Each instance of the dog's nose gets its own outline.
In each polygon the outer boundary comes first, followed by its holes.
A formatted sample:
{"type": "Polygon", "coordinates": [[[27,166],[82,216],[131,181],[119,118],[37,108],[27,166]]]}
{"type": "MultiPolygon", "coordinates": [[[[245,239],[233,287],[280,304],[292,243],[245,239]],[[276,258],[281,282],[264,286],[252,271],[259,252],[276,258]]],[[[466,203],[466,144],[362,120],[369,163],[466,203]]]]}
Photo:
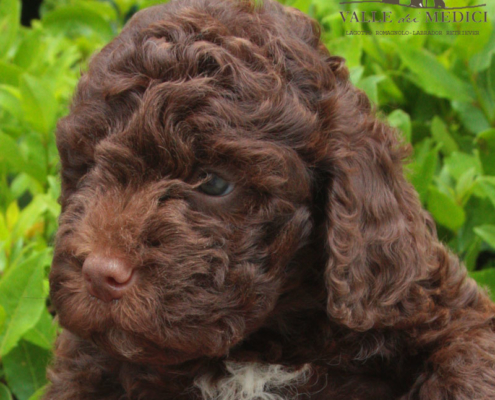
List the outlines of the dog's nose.
{"type": "Polygon", "coordinates": [[[90,254],[84,262],[82,269],[82,273],[85,280],[88,291],[90,294],[105,302],[109,302],[113,300],[119,299],[127,292],[134,282],[134,278],[133,269],[129,262],[120,258],[105,256],[97,254],[90,254]]]}

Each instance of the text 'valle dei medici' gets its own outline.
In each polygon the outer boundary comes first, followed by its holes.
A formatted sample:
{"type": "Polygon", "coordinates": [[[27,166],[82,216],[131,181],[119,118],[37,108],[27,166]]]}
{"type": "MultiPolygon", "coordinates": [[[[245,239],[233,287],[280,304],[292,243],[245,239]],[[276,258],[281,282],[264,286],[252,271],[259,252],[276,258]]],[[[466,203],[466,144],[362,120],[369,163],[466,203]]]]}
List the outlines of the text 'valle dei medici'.
{"type": "MultiPolygon", "coordinates": [[[[397,23],[406,23],[421,22],[425,20],[421,17],[424,17],[426,22],[445,23],[473,22],[477,23],[488,22],[487,12],[477,11],[435,11],[433,12],[425,11],[423,16],[412,16],[408,14],[404,17],[398,18],[397,23]]],[[[343,22],[374,23],[389,23],[394,22],[393,13],[389,11],[353,12],[347,11],[345,12],[340,12],[343,22]]]]}

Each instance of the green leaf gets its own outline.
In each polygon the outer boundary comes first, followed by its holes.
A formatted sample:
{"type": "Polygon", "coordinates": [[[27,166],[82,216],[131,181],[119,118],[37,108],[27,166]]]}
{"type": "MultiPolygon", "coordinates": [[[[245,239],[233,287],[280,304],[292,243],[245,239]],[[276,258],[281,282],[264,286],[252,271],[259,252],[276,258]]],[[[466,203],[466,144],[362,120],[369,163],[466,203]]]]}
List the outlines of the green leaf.
{"type": "Polygon", "coordinates": [[[0,305],[0,333],[3,329],[5,324],[6,318],[7,317],[6,312],[3,306],[0,305]]]}
{"type": "Polygon", "coordinates": [[[58,200],[61,194],[61,182],[58,175],[55,177],[56,176],[51,176],[47,179],[49,186],[52,199],[56,201],[58,200]]]}
{"type": "MultiPolygon", "coordinates": [[[[10,236],[10,232],[7,226],[7,223],[5,218],[1,212],[0,214],[0,242],[6,241],[9,236],[10,236]]],[[[0,244],[0,250],[2,246],[0,244]]]]}
{"type": "Polygon", "coordinates": [[[0,153],[0,162],[5,161],[13,168],[17,171],[22,171],[25,162],[14,139],[4,133],[0,132],[0,149],[2,150],[0,153]]]}
{"type": "Polygon", "coordinates": [[[492,203],[495,208],[495,177],[481,177],[477,182],[477,183],[483,190],[492,203]]]}
{"type": "Polygon", "coordinates": [[[79,4],[77,5],[70,5],[58,7],[53,11],[46,14],[42,21],[44,26],[50,30],[66,34],[88,34],[88,31],[96,34],[101,38],[103,42],[108,42],[113,38],[114,33],[109,23],[96,12],[79,4]]]}
{"type": "Polygon", "coordinates": [[[490,128],[490,124],[483,113],[477,105],[471,103],[454,101],[452,103],[453,109],[457,111],[459,115],[460,119],[466,128],[472,133],[476,134],[490,128]]]}
{"type": "Polygon", "coordinates": [[[495,104],[493,104],[495,101],[495,55],[492,55],[492,58],[490,66],[487,72],[487,90],[492,103],[492,119],[495,118],[495,104]]]}
{"type": "Polygon", "coordinates": [[[20,148],[21,147],[25,159],[29,161],[24,166],[24,171],[36,179],[41,183],[45,183],[47,178],[47,159],[46,148],[42,139],[50,141],[50,137],[46,138],[41,137],[39,134],[32,133],[28,133],[24,135],[20,148]]]}
{"type": "Polygon", "coordinates": [[[25,113],[25,117],[27,121],[35,131],[42,133],[46,137],[53,129],[55,125],[57,108],[57,102],[53,93],[45,86],[43,82],[38,79],[27,74],[24,74],[21,80],[22,107],[25,113]]]}
{"type": "Polygon", "coordinates": [[[12,400],[12,396],[10,390],[2,383],[0,383],[0,400],[12,400]]]}
{"type": "Polygon", "coordinates": [[[0,58],[5,58],[5,57],[12,46],[16,38],[20,23],[20,17],[21,5],[19,0],[0,0],[0,58]]]}
{"type": "Polygon", "coordinates": [[[35,62],[42,58],[42,54],[43,48],[41,39],[43,32],[40,30],[31,30],[24,38],[20,44],[17,50],[14,60],[15,64],[19,66],[24,69],[28,68],[35,62]]]}
{"type": "MultiPolygon", "coordinates": [[[[362,50],[362,41],[360,37],[339,37],[327,43],[328,47],[332,54],[337,54],[342,57],[346,58],[346,65],[351,68],[352,67],[361,66],[362,50]]],[[[340,18],[340,15],[336,15],[337,18],[340,18]]]]}
{"type": "Polygon", "coordinates": [[[385,99],[381,102],[385,104],[393,103],[393,104],[397,103],[401,104],[405,102],[405,97],[403,92],[399,86],[394,81],[391,76],[385,75],[389,72],[381,70],[381,67],[377,64],[375,69],[380,70],[380,72],[385,78],[381,83],[380,81],[379,89],[381,89],[382,97],[385,99]]]}
{"type": "Polygon", "coordinates": [[[490,268],[479,271],[470,272],[469,275],[472,278],[481,286],[488,290],[490,296],[495,302],[495,268],[490,268]]]}
{"type": "Polygon", "coordinates": [[[444,163],[450,175],[457,180],[461,179],[460,178],[466,171],[474,168],[475,172],[477,175],[481,174],[481,165],[479,161],[476,157],[466,153],[460,152],[451,152],[448,157],[444,158],[444,163]]]}
{"type": "Polygon", "coordinates": [[[495,225],[483,225],[475,228],[474,227],[474,232],[487,243],[493,248],[495,249],[495,225]]]}
{"type": "Polygon", "coordinates": [[[20,99],[21,99],[20,91],[18,89],[8,85],[0,85],[0,110],[5,110],[12,114],[17,120],[21,121],[24,116],[22,111],[20,99]]]}
{"type": "Polygon", "coordinates": [[[408,175],[409,179],[416,189],[423,204],[425,203],[428,195],[429,187],[433,179],[438,160],[438,153],[439,149],[438,146],[431,148],[431,140],[428,139],[423,141],[420,145],[416,147],[416,157],[409,167],[410,172],[408,175]]]}
{"type": "MultiPolygon", "coordinates": [[[[25,243],[23,238],[20,238],[12,243],[10,249],[10,267],[13,267],[12,268],[18,264],[21,260],[20,258],[24,251],[24,247],[25,243]]],[[[27,250],[30,247],[26,246],[27,250]]]]}
{"type": "Polygon", "coordinates": [[[362,66],[355,66],[357,67],[350,68],[350,81],[355,85],[357,85],[361,79],[363,75],[364,71],[364,67],[362,66]]]}
{"type": "Polygon", "coordinates": [[[46,392],[47,388],[47,385],[44,386],[37,390],[36,391],[28,400],[41,400],[46,392]]]}
{"type": "Polygon", "coordinates": [[[9,230],[12,230],[15,225],[17,222],[20,214],[20,210],[16,201],[13,201],[8,207],[6,213],[6,220],[7,226],[9,230]]]}
{"type": "MultiPolygon", "coordinates": [[[[9,244],[9,243],[5,241],[5,242],[0,241],[0,273],[2,273],[3,274],[6,269],[8,265],[8,262],[5,249],[9,244]],[[2,248],[3,246],[3,250],[2,248]]],[[[0,332],[2,327],[3,329],[3,327],[4,326],[0,327],[0,332]]]]}
{"type": "Polygon", "coordinates": [[[407,142],[411,142],[412,129],[411,120],[409,114],[400,109],[397,109],[390,113],[388,117],[388,121],[390,125],[394,127],[399,129],[407,141],[407,142]]]}
{"type": "Polygon", "coordinates": [[[437,116],[435,116],[432,121],[431,126],[431,130],[432,136],[438,144],[442,144],[440,150],[444,155],[448,155],[451,153],[459,150],[459,147],[455,141],[450,134],[445,123],[437,116]]]}
{"type": "Polygon", "coordinates": [[[57,330],[57,326],[52,317],[45,308],[43,311],[37,324],[24,335],[23,339],[31,343],[51,351],[56,336],[57,330]]]}
{"type": "Polygon", "coordinates": [[[471,196],[465,208],[466,216],[466,222],[462,228],[458,231],[459,249],[460,252],[466,252],[473,241],[479,238],[474,231],[475,228],[481,225],[495,225],[495,214],[493,211],[493,206],[488,199],[476,196],[471,196]]]}
{"type": "Polygon", "coordinates": [[[28,175],[24,173],[19,173],[12,181],[10,187],[12,198],[17,199],[23,195],[27,191],[34,195],[44,192],[44,188],[35,179],[28,175]]]}
{"type": "Polygon", "coordinates": [[[0,60],[0,84],[5,84],[13,86],[18,87],[20,82],[20,78],[23,72],[23,70],[17,66],[4,61],[0,60]]]}
{"type": "Polygon", "coordinates": [[[379,82],[381,82],[384,78],[384,76],[373,75],[360,80],[357,85],[357,87],[363,90],[374,104],[378,104],[378,90],[377,86],[379,82]]]}
{"type": "Polygon", "coordinates": [[[142,9],[150,7],[155,5],[167,3],[170,1],[168,0],[143,0],[140,4],[140,8],[142,9]]]}
{"type": "Polygon", "coordinates": [[[26,233],[40,218],[43,214],[48,208],[48,197],[45,195],[36,195],[29,205],[22,210],[12,232],[13,240],[15,240],[19,237],[26,234],[26,233]]]}
{"type": "Polygon", "coordinates": [[[474,167],[464,172],[461,176],[457,182],[456,187],[456,199],[463,207],[469,199],[474,189],[475,184],[476,172],[474,167]]]}
{"type": "Polygon", "coordinates": [[[479,134],[476,139],[477,147],[478,145],[480,159],[482,164],[484,173],[488,175],[495,175],[495,129],[489,129],[479,134]]]}
{"type": "Polygon", "coordinates": [[[458,35],[455,45],[455,48],[459,54],[460,53],[465,60],[469,60],[473,55],[482,51],[488,42],[490,38],[492,31],[492,23],[484,23],[482,24],[471,21],[469,22],[463,22],[462,25],[463,30],[470,31],[476,31],[480,34],[477,35],[475,40],[468,35],[458,35]]]}
{"type": "Polygon", "coordinates": [[[435,175],[434,180],[436,188],[442,192],[452,197],[453,198],[455,198],[455,193],[452,189],[455,183],[454,182],[444,165],[440,171],[439,173],[435,175]]]}
{"type": "Polygon", "coordinates": [[[46,368],[50,359],[50,352],[25,341],[20,341],[18,345],[7,355],[3,357],[3,361],[6,378],[8,383],[18,400],[27,400],[46,384],[46,368]]]}
{"type": "Polygon", "coordinates": [[[452,198],[441,192],[435,187],[431,186],[429,191],[427,203],[428,209],[438,223],[446,227],[455,232],[465,223],[465,213],[462,207],[457,204],[452,198]]]}
{"type": "Polygon", "coordinates": [[[491,37],[487,42],[483,50],[476,54],[470,59],[469,64],[470,69],[474,72],[480,72],[488,68],[490,64],[492,57],[495,52],[495,30],[492,28],[491,37]]]}
{"type": "Polygon", "coordinates": [[[35,154],[35,156],[30,157],[35,150],[40,150],[39,148],[42,144],[36,148],[33,144],[29,134],[24,139],[25,144],[29,144],[28,153],[28,157],[29,161],[26,161],[26,157],[24,157],[20,149],[20,146],[9,136],[0,131],[0,148],[3,150],[0,153],[0,163],[4,161],[16,172],[25,172],[43,183],[46,179],[46,170],[46,162],[42,154],[35,154]],[[36,166],[35,161],[39,161],[36,166]]]}
{"type": "Polygon", "coordinates": [[[482,240],[478,237],[477,237],[472,240],[467,249],[465,253],[463,261],[468,271],[473,271],[476,267],[476,262],[479,254],[481,250],[482,240]]]}
{"type": "Polygon", "coordinates": [[[0,303],[6,311],[6,326],[4,331],[0,335],[0,355],[3,356],[9,353],[23,335],[33,327],[38,321],[44,307],[45,299],[43,295],[43,268],[49,261],[49,254],[47,251],[35,254],[23,262],[14,267],[9,268],[0,283],[0,303]]]}
{"type": "Polygon", "coordinates": [[[398,51],[399,55],[406,66],[414,73],[415,81],[425,92],[438,97],[461,101],[470,101],[471,97],[467,85],[444,67],[431,53],[423,49],[417,49],[403,45],[398,51]]]}
{"type": "Polygon", "coordinates": [[[291,4],[291,8],[292,7],[296,8],[305,13],[309,13],[311,5],[312,5],[312,0],[296,0],[295,2],[291,4]]]}

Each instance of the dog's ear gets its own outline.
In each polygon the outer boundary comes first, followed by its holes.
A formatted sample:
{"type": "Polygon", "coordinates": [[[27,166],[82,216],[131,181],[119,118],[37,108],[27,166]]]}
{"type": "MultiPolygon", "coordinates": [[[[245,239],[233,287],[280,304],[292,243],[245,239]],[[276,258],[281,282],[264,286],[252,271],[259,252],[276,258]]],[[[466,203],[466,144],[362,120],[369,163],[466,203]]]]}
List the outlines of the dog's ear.
{"type": "Polygon", "coordinates": [[[320,158],[325,182],[319,190],[324,200],[325,225],[322,232],[328,256],[324,273],[328,296],[327,310],[331,318],[353,329],[360,330],[393,325],[418,310],[419,302],[424,300],[419,282],[434,261],[428,259],[428,248],[435,244],[435,229],[428,214],[422,209],[416,192],[411,184],[404,178],[402,163],[408,154],[408,148],[400,143],[397,132],[376,118],[365,95],[350,85],[346,79],[341,81],[322,99],[320,111],[324,144],[320,146],[320,158]]]}

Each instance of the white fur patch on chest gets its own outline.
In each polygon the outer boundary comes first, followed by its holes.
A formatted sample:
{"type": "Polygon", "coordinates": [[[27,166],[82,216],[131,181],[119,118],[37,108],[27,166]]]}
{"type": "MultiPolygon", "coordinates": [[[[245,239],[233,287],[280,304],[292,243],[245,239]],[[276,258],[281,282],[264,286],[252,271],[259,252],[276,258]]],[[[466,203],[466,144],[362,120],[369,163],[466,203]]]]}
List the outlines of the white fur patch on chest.
{"type": "Polygon", "coordinates": [[[302,368],[296,370],[280,365],[272,364],[250,363],[225,362],[226,369],[230,374],[213,383],[211,377],[207,375],[200,376],[195,381],[195,385],[201,392],[204,400],[290,400],[286,396],[282,397],[279,393],[283,389],[294,387],[304,384],[309,379],[311,372],[310,366],[306,365],[302,368]]]}

